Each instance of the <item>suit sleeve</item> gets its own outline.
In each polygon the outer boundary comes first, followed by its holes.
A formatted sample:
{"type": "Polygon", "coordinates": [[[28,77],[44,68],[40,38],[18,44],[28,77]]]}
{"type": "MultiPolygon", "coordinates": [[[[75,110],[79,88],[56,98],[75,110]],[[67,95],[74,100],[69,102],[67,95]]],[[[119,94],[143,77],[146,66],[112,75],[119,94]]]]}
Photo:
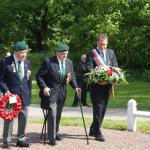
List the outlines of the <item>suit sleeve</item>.
{"type": "Polygon", "coordinates": [[[95,68],[94,64],[93,60],[94,62],[91,51],[90,53],[87,54],[86,61],[86,66],[87,72],[89,72],[94,68],[95,68]]]}
{"type": "Polygon", "coordinates": [[[4,82],[5,72],[5,58],[3,59],[1,59],[0,64],[0,88],[3,93],[8,92],[6,91],[10,91],[9,90],[6,83],[4,82]]]}
{"type": "MultiPolygon", "coordinates": [[[[31,74],[29,77],[28,84],[30,91],[30,96],[31,98],[32,85],[32,81],[31,74]]],[[[29,69],[31,72],[31,64],[29,60],[29,69]]]]}
{"type": "Polygon", "coordinates": [[[37,84],[41,90],[42,90],[47,87],[46,83],[45,83],[44,79],[48,72],[48,65],[45,59],[44,61],[41,65],[39,70],[38,71],[36,75],[36,78],[37,84]]]}
{"type": "Polygon", "coordinates": [[[78,87],[78,86],[74,72],[73,67],[72,61],[70,61],[70,64],[73,75],[72,80],[70,82],[71,87],[74,89],[78,87]]]}
{"type": "Polygon", "coordinates": [[[114,67],[118,67],[118,63],[116,57],[114,50],[112,50],[112,66],[114,67]]]}
{"type": "Polygon", "coordinates": [[[81,61],[80,61],[77,68],[77,73],[79,73],[83,72],[84,69],[87,69],[83,67],[85,66],[83,66],[81,61]]]}
{"type": "Polygon", "coordinates": [[[71,87],[74,89],[79,87],[76,80],[76,78],[73,74],[72,80],[70,82],[71,87]]]}

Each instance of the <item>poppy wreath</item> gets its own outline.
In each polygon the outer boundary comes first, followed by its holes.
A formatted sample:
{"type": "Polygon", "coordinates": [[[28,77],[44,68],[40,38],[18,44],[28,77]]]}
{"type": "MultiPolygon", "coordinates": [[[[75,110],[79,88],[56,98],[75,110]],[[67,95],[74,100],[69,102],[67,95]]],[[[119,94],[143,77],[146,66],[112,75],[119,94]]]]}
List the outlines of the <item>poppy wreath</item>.
{"type": "Polygon", "coordinates": [[[6,120],[11,120],[17,117],[20,111],[21,111],[22,105],[20,97],[17,95],[12,94],[10,93],[11,94],[6,94],[0,98],[0,117],[6,120]],[[11,97],[14,96],[16,97],[16,103],[10,104],[9,103],[10,96],[11,97]]]}
{"type": "Polygon", "coordinates": [[[103,67],[98,67],[94,68],[91,72],[85,74],[85,80],[86,80],[88,84],[94,83],[103,84],[109,84],[107,83],[114,84],[127,84],[127,83],[126,79],[124,75],[124,71],[118,67],[114,67],[107,66],[103,67]]]}

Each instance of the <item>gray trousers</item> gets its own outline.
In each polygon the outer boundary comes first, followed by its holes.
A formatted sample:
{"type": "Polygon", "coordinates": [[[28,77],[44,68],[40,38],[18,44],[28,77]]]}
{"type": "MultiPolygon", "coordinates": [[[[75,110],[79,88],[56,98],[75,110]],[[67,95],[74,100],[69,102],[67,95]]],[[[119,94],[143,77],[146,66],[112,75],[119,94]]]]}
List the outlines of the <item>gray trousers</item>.
{"type": "MultiPolygon", "coordinates": [[[[18,116],[18,131],[17,135],[18,141],[25,141],[25,131],[27,119],[28,113],[28,108],[30,107],[26,106],[22,106],[22,108],[18,116]]],[[[10,120],[4,120],[4,124],[3,135],[3,139],[4,143],[11,143],[11,138],[12,134],[13,126],[14,119],[10,120]]]]}
{"type": "Polygon", "coordinates": [[[62,110],[63,108],[64,102],[53,102],[55,103],[51,103],[49,104],[48,113],[48,137],[49,141],[52,141],[56,139],[56,134],[58,133],[59,129],[59,125],[61,117],[62,110]]]}

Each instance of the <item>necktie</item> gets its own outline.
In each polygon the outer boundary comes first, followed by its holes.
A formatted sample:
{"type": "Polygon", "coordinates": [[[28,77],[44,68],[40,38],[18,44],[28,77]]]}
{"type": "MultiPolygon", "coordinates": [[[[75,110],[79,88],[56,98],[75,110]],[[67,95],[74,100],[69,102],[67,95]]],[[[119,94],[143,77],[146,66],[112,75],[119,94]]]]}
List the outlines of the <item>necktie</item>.
{"type": "Polygon", "coordinates": [[[21,81],[23,80],[24,76],[23,69],[20,61],[18,61],[18,74],[21,81]]]}
{"type": "Polygon", "coordinates": [[[104,58],[104,52],[102,50],[100,53],[101,57],[106,64],[105,56],[104,58]]]}
{"type": "Polygon", "coordinates": [[[61,75],[62,81],[65,77],[66,71],[65,70],[64,63],[65,62],[61,61],[61,75]]]}
{"type": "Polygon", "coordinates": [[[104,53],[102,51],[100,52],[103,59],[104,59],[104,53]]]}

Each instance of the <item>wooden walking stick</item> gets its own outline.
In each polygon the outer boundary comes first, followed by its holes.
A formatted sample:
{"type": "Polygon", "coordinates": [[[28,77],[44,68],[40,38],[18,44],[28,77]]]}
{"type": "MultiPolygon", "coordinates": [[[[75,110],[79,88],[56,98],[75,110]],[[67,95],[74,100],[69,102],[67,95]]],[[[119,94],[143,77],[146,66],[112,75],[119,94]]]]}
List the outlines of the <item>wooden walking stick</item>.
{"type": "Polygon", "coordinates": [[[83,112],[81,101],[81,93],[78,97],[80,109],[81,110],[82,118],[84,126],[86,139],[87,141],[87,146],[89,144],[89,140],[86,127],[85,121],[84,117],[83,112]]]}

